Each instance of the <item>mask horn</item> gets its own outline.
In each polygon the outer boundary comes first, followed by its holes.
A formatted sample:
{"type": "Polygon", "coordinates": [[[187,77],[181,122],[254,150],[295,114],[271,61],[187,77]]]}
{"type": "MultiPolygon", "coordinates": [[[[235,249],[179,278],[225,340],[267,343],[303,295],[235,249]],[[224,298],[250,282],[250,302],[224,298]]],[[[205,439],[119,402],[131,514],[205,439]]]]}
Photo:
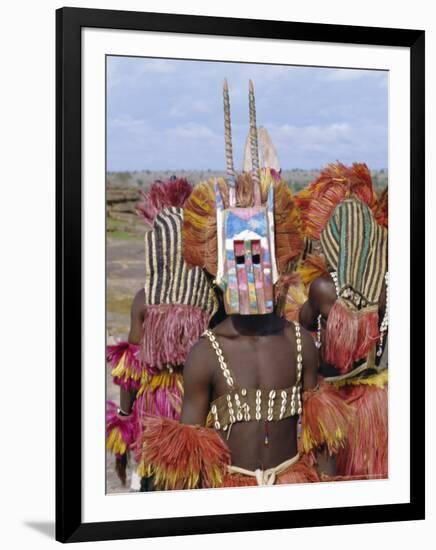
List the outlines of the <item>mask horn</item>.
{"type": "Polygon", "coordinates": [[[252,175],[254,190],[255,205],[261,205],[260,192],[260,181],[259,162],[258,141],[256,119],[255,99],[254,94],[254,88],[251,79],[249,82],[249,108],[250,130],[250,149],[251,153],[252,175]]]}
{"type": "Polygon", "coordinates": [[[233,188],[235,185],[235,175],[233,159],[232,137],[231,130],[231,123],[230,106],[229,93],[227,79],[224,80],[223,91],[224,119],[225,139],[225,150],[226,158],[227,174],[229,183],[233,188]]]}

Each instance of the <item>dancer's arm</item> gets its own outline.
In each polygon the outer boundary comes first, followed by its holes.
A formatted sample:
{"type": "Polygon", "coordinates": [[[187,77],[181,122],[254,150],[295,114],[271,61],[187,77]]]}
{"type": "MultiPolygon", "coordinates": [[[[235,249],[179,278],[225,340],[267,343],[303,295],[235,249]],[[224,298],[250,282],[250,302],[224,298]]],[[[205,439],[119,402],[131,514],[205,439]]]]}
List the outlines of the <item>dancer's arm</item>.
{"type": "Polygon", "coordinates": [[[181,418],[181,423],[188,424],[197,424],[203,426],[205,425],[209,409],[212,377],[212,370],[207,366],[210,359],[209,343],[205,340],[200,340],[191,350],[185,363],[184,370],[184,394],[181,418]]]}

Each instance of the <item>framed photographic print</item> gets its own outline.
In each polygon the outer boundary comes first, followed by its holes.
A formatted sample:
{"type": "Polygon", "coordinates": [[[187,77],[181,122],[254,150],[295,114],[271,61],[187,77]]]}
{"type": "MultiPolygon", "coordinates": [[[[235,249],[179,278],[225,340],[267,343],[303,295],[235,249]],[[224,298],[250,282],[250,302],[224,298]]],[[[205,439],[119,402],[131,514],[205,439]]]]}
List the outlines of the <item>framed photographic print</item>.
{"type": "Polygon", "coordinates": [[[424,31],[65,8],[57,10],[57,500],[56,539],[66,542],[424,519],[424,371],[423,319],[424,201],[424,31]]]}

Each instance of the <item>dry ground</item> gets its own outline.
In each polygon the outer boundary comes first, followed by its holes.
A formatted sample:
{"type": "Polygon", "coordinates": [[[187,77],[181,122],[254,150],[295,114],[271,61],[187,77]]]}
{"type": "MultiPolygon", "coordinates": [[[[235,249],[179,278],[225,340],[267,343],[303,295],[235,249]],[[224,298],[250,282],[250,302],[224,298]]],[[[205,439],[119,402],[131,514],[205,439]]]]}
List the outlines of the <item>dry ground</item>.
{"type": "MultiPolygon", "coordinates": [[[[107,238],[107,342],[111,343],[118,339],[127,339],[129,324],[130,305],[135,294],[143,285],[144,256],[143,241],[142,237],[129,236],[128,238],[120,239],[107,238]]],[[[114,458],[112,454],[107,453],[106,469],[107,473],[106,487],[107,493],[115,493],[126,492],[130,486],[130,471],[126,488],[122,487],[115,473],[114,466],[114,458]]],[[[107,399],[119,402],[119,388],[113,384],[110,372],[110,367],[107,367],[106,378],[107,399]]]]}

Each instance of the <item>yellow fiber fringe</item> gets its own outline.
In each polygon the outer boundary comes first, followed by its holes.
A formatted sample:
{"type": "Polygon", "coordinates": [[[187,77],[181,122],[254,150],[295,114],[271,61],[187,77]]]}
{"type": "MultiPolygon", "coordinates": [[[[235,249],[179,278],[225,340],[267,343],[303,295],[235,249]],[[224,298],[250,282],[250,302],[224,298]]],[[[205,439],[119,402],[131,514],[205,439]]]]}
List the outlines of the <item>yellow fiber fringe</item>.
{"type": "Polygon", "coordinates": [[[106,446],[109,451],[116,455],[121,455],[126,454],[127,446],[123,439],[122,434],[119,428],[115,427],[112,430],[109,436],[107,437],[106,446]]]}
{"type": "Polygon", "coordinates": [[[352,385],[356,386],[363,385],[375,386],[379,388],[379,389],[383,389],[388,382],[388,369],[385,369],[379,373],[374,374],[366,377],[357,376],[354,378],[346,378],[341,380],[335,381],[333,380],[329,383],[337,388],[343,387],[348,385],[352,385]]]}
{"type": "Polygon", "coordinates": [[[163,371],[158,374],[153,375],[147,374],[144,370],[141,380],[140,387],[137,394],[138,397],[143,394],[145,390],[155,391],[158,389],[172,389],[177,388],[183,396],[183,376],[181,372],[175,372],[163,371]]]}
{"type": "Polygon", "coordinates": [[[135,369],[131,367],[126,366],[126,353],[124,353],[120,359],[117,365],[112,369],[111,373],[112,377],[116,377],[123,380],[126,384],[130,380],[136,381],[140,380],[142,375],[135,369]]]}

